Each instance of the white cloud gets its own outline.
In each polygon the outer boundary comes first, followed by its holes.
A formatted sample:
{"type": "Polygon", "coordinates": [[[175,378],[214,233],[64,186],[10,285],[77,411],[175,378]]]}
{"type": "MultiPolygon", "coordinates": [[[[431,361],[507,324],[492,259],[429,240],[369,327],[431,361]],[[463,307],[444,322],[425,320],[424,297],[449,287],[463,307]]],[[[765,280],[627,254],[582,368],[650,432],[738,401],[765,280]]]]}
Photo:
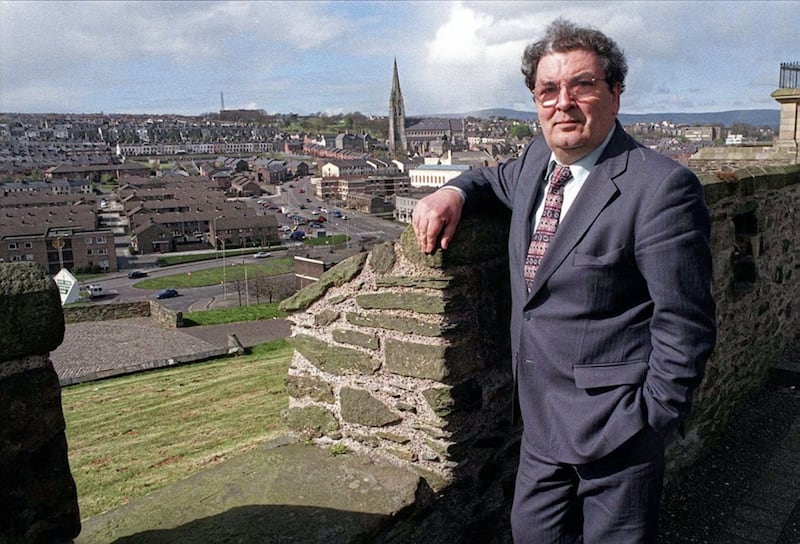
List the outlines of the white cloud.
{"type": "Polygon", "coordinates": [[[356,111],[384,114],[388,111],[392,59],[397,56],[407,113],[459,112],[492,107],[533,110],[520,73],[520,59],[525,46],[542,35],[546,25],[559,16],[596,27],[612,36],[626,52],[631,69],[622,106],[624,113],[694,108],[777,107],[768,95],[776,87],[780,61],[800,60],[796,37],[800,2],[697,1],[471,2],[338,1],[70,2],[0,0],[0,110],[67,109],[118,111],[154,107],[181,107],[183,112],[208,111],[208,104],[217,104],[221,89],[231,107],[254,105],[270,111],[356,111]]]}

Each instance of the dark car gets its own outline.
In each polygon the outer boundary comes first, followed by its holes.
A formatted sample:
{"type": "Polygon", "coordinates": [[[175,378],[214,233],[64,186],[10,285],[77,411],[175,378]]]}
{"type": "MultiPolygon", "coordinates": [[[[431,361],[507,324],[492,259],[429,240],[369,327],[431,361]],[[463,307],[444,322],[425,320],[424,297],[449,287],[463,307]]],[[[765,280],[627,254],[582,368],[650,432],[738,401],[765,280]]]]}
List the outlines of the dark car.
{"type": "Polygon", "coordinates": [[[163,290],[158,292],[156,296],[157,299],[163,299],[176,297],[179,295],[178,294],[177,290],[173,289],[165,289],[163,290]]]}
{"type": "Polygon", "coordinates": [[[128,273],[127,277],[131,279],[135,279],[140,278],[147,277],[148,273],[141,271],[132,271],[128,273]]]}

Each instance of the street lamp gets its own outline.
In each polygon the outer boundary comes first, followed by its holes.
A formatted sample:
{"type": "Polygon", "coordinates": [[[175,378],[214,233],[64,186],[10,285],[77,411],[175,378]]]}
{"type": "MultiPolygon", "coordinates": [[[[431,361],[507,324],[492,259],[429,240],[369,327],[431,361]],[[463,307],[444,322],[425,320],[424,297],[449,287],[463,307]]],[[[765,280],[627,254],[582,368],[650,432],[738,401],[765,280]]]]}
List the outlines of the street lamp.
{"type": "Polygon", "coordinates": [[[227,300],[226,283],[226,254],[225,241],[224,237],[219,237],[216,224],[217,219],[224,218],[224,216],[216,216],[213,220],[215,243],[216,248],[216,240],[220,240],[222,244],[223,248],[222,254],[223,268],[223,296],[224,300],[227,300]]]}

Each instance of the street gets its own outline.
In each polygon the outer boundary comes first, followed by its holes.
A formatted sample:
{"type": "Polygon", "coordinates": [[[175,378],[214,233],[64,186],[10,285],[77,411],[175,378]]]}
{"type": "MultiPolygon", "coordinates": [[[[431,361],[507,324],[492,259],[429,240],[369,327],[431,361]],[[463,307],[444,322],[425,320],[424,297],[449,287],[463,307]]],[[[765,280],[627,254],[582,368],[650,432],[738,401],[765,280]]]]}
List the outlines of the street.
{"type": "MultiPolygon", "coordinates": [[[[327,220],[324,224],[325,235],[343,234],[347,236],[347,244],[332,251],[328,246],[313,246],[285,241],[287,248],[278,250],[265,248],[275,258],[297,255],[307,256],[327,261],[340,261],[363,247],[368,248],[383,241],[397,239],[406,226],[395,222],[366,215],[353,210],[336,207],[314,196],[310,178],[306,177],[276,187],[278,195],[241,199],[259,214],[274,213],[280,226],[294,227],[293,221],[279,211],[267,211],[258,201],[269,201],[279,207],[288,206],[292,211],[308,220],[317,216],[311,212],[318,207],[340,210],[348,219],[336,219],[329,213],[323,213],[327,220]]],[[[184,264],[161,267],[156,265],[159,255],[131,256],[127,253],[127,245],[118,242],[120,271],[81,282],[82,287],[91,284],[98,285],[115,294],[103,297],[94,301],[99,304],[148,300],[154,300],[157,290],[140,289],[132,286],[142,279],[129,279],[126,274],[133,270],[140,270],[147,273],[149,278],[191,273],[195,271],[223,266],[221,258],[184,264]]],[[[176,311],[188,312],[239,305],[239,295],[229,285],[224,288],[222,284],[203,287],[178,289],[180,296],[160,300],[161,304],[176,311]]],[[[243,262],[255,262],[253,255],[233,256],[227,252],[226,266],[235,266],[243,262]]],[[[306,225],[298,227],[306,231],[307,237],[315,236],[316,229],[310,229],[306,225]]],[[[128,237],[119,237],[127,242],[128,237]]]]}

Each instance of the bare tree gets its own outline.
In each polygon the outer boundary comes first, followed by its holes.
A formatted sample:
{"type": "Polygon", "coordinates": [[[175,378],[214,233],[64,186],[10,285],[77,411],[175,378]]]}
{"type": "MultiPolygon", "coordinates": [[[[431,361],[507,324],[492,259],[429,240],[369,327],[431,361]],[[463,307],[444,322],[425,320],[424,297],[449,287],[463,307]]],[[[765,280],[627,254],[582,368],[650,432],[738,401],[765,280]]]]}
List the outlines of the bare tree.
{"type": "Polygon", "coordinates": [[[297,283],[296,278],[292,272],[287,274],[260,276],[250,281],[250,293],[256,297],[257,303],[260,303],[260,298],[266,298],[269,303],[278,300],[282,300],[297,291],[297,283]]]}

